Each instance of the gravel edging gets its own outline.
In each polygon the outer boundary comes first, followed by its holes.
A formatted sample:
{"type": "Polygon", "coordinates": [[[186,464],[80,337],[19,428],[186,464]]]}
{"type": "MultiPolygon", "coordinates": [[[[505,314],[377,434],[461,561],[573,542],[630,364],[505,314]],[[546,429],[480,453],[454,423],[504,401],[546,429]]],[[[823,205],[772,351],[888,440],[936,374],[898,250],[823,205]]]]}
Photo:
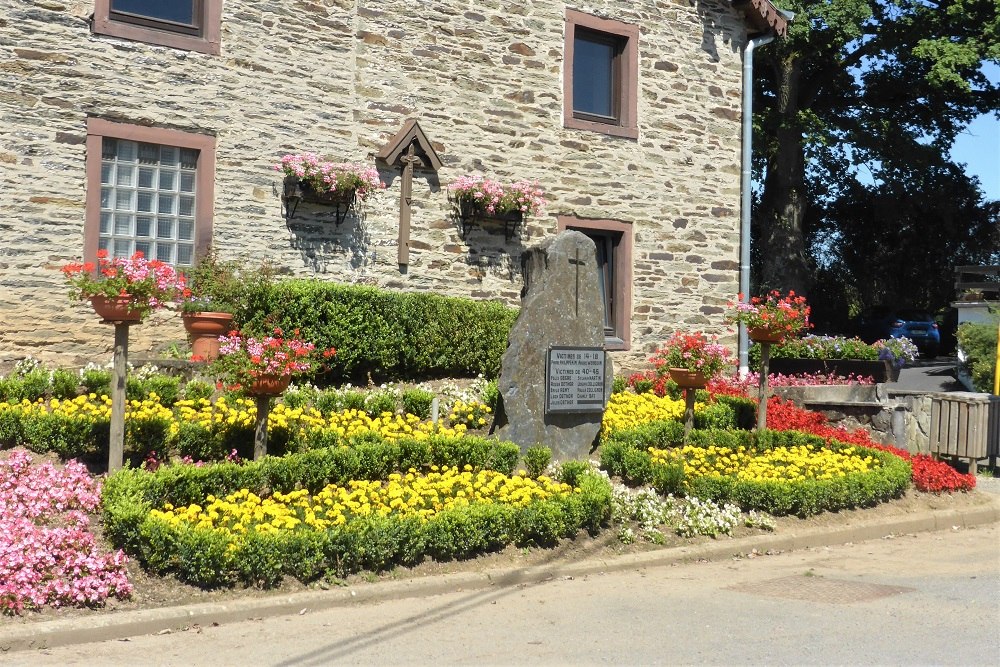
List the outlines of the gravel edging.
{"type": "Polygon", "coordinates": [[[820,547],[877,539],[889,535],[963,528],[1000,522],[1000,497],[991,497],[990,502],[982,506],[958,510],[931,510],[883,520],[862,521],[850,526],[809,528],[782,534],[765,534],[719,542],[663,549],[638,553],[476,573],[460,573],[368,584],[362,587],[351,587],[238,600],[222,603],[203,603],[40,622],[0,629],[0,655],[12,652],[102,641],[117,640],[139,635],[182,631],[196,625],[204,626],[299,613],[303,611],[343,607],[408,597],[428,596],[459,591],[483,591],[512,586],[541,583],[552,579],[662,566],[677,563],[728,558],[737,554],[762,553],[820,547]]]}

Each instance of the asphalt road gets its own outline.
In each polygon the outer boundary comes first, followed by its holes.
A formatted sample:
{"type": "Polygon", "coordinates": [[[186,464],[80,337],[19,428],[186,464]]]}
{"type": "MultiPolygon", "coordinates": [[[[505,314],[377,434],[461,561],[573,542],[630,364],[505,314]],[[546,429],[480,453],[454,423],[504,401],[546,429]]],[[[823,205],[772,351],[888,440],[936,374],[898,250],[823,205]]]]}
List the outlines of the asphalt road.
{"type": "Polygon", "coordinates": [[[939,392],[968,391],[958,381],[955,376],[956,359],[952,357],[939,357],[935,359],[919,359],[901,368],[897,382],[889,384],[890,388],[916,391],[939,392]]]}
{"type": "Polygon", "coordinates": [[[1000,525],[897,536],[874,541],[761,556],[556,579],[541,583],[444,594],[319,611],[303,608],[299,614],[113,641],[0,656],[1,663],[16,665],[521,665],[856,665],[998,665],[1000,657],[1000,525]]]}

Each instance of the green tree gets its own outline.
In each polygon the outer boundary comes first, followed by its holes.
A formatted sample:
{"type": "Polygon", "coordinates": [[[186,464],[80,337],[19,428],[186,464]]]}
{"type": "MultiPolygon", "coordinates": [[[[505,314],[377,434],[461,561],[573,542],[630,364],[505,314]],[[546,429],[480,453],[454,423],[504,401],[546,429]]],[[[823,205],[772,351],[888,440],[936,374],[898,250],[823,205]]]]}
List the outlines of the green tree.
{"type": "Polygon", "coordinates": [[[901,252],[902,243],[922,244],[921,258],[949,233],[959,237],[947,246],[989,251],[995,244],[996,213],[978,193],[978,183],[965,177],[949,159],[948,151],[956,135],[977,115],[990,111],[1000,115],[1000,88],[989,81],[980,68],[984,61],[1000,62],[1000,20],[997,0],[779,0],[779,5],[796,13],[787,38],[765,46],[755,67],[756,111],[755,166],[763,181],[754,216],[756,291],[777,288],[809,293],[817,275],[845,277],[841,298],[850,290],[872,299],[875,276],[855,269],[869,261],[857,256],[880,244],[885,252],[901,252]],[[960,201],[939,216],[919,214],[937,192],[954,194],[960,201]],[[972,229],[962,228],[957,219],[970,215],[979,221],[972,229]],[[869,186],[857,180],[857,169],[867,170],[869,186]]]}

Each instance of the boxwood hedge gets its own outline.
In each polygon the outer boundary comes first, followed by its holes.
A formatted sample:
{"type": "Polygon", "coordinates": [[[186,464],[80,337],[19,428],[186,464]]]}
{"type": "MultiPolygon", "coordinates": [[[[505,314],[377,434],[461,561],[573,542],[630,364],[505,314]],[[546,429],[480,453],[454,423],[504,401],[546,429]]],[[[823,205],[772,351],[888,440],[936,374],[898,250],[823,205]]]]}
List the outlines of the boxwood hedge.
{"type": "Polygon", "coordinates": [[[429,556],[439,559],[463,558],[511,544],[551,545],[560,538],[574,536],[581,528],[595,533],[609,519],[611,508],[611,485],[600,475],[576,471],[573,481],[582,491],[519,507],[499,505],[471,505],[440,512],[424,523],[412,517],[388,516],[359,517],[345,525],[322,531],[302,531],[278,536],[253,534],[235,544],[219,532],[186,526],[174,528],[150,516],[150,510],[168,503],[179,506],[203,502],[208,494],[221,496],[246,488],[261,496],[303,488],[315,493],[330,483],[384,479],[392,472],[435,465],[464,466],[512,474],[521,452],[514,443],[465,436],[460,438],[438,437],[425,441],[374,442],[370,437],[348,446],[316,450],[244,464],[220,463],[201,467],[186,465],[167,466],[152,472],[126,468],[107,479],[102,490],[105,532],[115,545],[135,556],[153,573],[175,573],[180,579],[205,588],[241,584],[266,587],[276,585],[285,574],[307,581],[329,574],[342,575],[363,570],[378,571],[397,565],[411,565],[429,556]]]}
{"type": "Polygon", "coordinates": [[[794,431],[768,431],[692,430],[685,441],[683,430],[669,422],[654,422],[635,429],[620,432],[607,439],[601,447],[601,467],[631,485],[651,485],[664,495],[669,493],[738,504],[745,511],[755,510],[777,515],[807,516],[827,511],[869,506],[900,496],[909,486],[912,474],[910,463],[887,452],[865,448],[794,431]],[[837,449],[851,447],[879,461],[880,466],[866,473],[854,473],[827,480],[809,480],[797,482],[739,480],[734,477],[699,477],[687,478],[680,464],[668,466],[654,464],[648,451],[649,447],[666,448],[684,444],[699,446],[743,447],[760,452],[780,446],[810,445],[816,447],[828,446],[837,449]]]}
{"type": "Polygon", "coordinates": [[[497,376],[510,329],[518,311],[501,303],[412,292],[397,292],[370,287],[293,279],[274,283],[250,283],[236,315],[247,331],[270,332],[276,326],[289,331],[298,328],[303,337],[324,348],[334,348],[338,351],[321,380],[327,382],[365,382],[370,375],[373,380],[407,380],[443,377],[497,376]]]}

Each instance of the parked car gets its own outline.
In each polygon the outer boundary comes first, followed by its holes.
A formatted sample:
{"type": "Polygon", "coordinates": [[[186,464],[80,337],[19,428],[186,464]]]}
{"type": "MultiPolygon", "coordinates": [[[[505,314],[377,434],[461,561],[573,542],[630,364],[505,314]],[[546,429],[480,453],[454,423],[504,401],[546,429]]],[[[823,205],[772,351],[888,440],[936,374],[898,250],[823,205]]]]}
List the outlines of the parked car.
{"type": "Polygon", "coordinates": [[[872,343],[879,339],[907,337],[915,344],[923,356],[933,358],[937,356],[940,350],[941,341],[939,325],[929,313],[920,310],[904,308],[899,309],[875,308],[861,318],[859,325],[860,331],[859,335],[865,342],[872,343]]]}

